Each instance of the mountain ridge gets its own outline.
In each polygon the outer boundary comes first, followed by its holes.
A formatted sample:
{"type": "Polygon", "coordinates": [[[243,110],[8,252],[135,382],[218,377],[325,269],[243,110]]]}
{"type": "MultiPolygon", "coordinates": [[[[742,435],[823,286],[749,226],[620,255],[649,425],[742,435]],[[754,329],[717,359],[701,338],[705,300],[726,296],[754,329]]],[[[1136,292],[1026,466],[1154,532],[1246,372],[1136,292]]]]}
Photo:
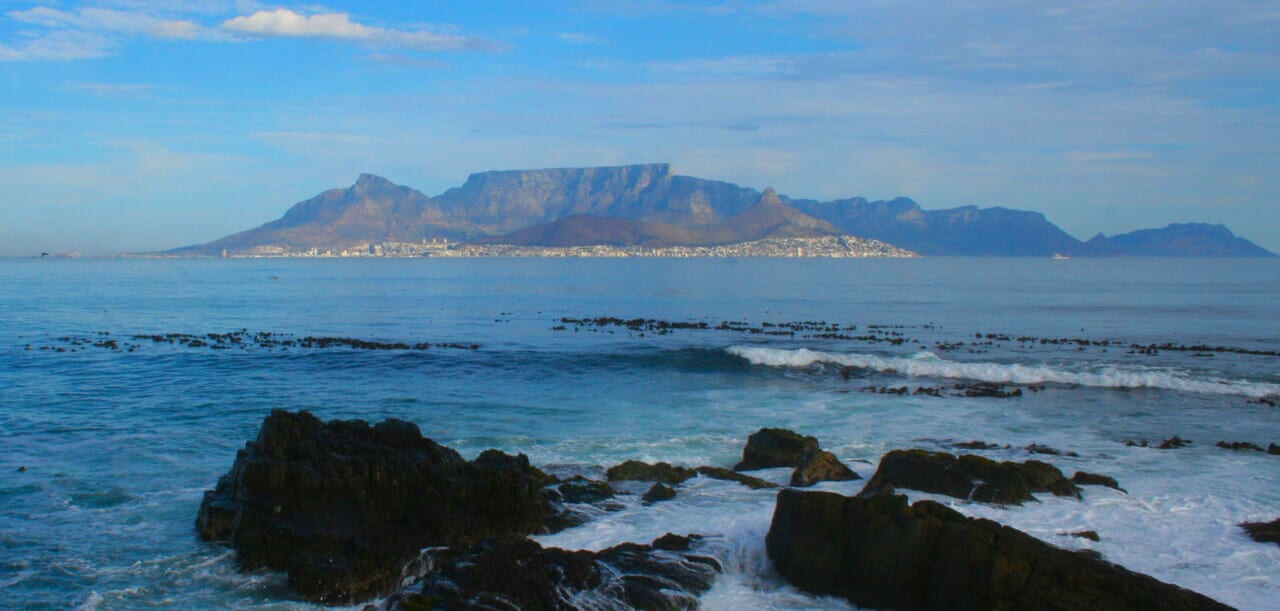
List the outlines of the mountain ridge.
{"type": "Polygon", "coordinates": [[[768,188],[763,192],[729,183],[674,174],[667,163],[618,166],[487,171],[471,174],[464,184],[433,197],[373,174],[361,174],[352,187],[331,189],[291,207],[280,219],[211,242],[169,250],[165,254],[194,256],[252,252],[259,248],[293,251],[358,247],[379,242],[414,242],[437,239],[544,246],[612,245],[663,246],[717,245],[767,238],[848,235],[877,240],[926,255],[1003,256],[1047,256],[1054,253],[1084,256],[1215,256],[1254,257],[1274,255],[1219,225],[1184,223],[1084,241],[1075,239],[1038,212],[996,207],[967,206],[929,211],[907,197],[877,202],[855,197],[825,201],[787,198],[768,188]]]}

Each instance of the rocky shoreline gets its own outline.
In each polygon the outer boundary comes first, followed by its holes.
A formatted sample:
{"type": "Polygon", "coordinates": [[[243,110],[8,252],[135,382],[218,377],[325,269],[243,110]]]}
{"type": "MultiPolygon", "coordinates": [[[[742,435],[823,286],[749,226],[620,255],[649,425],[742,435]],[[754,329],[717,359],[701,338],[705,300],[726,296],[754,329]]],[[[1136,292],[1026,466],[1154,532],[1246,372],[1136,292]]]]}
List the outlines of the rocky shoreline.
{"type": "MultiPolygon", "coordinates": [[[[1060,549],[996,522],[966,518],[937,502],[910,503],[894,489],[906,488],[1001,506],[1035,501],[1034,492],[1081,499],[1083,486],[1121,487],[1112,476],[1078,472],[1071,477],[1042,461],[998,462],[980,456],[897,449],[886,454],[861,493],[853,497],[802,489],[819,482],[859,479],[815,438],[783,429],[761,429],[750,436],[734,469],[628,461],[605,470],[605,479],[555,477],[530,464],[527,457],[488,449],[472,461],[422,435],[415,424],[393,419],[373,425],[361,420],[324,422],[310,413],[273,410],[256,436],[238,452],[232,467],[204,497],[195,525],[201,539],[231,546],[241,570],[267,568],[287,572],[289,587],[301,597],[315,602],[349,604],[381,597],[383,609],[519,608],[524,609],[605,608],[692,609],[723,569],[698,533],[668,534],[646,544],[626,543],[596,552],[563,550],[538,544],[528,537],[586,524],[594,515],[583,507],[612,510],[625,482],[646,482],[645,505],[678,496],[684,483],[698,477],[725,479],[757,490],[779,486],[743,472],[771,468],[792,468],[791,487],[780,488],[765,547],[779,575],[807,592],[845,597],[856,605],[890,609],[961,608],[1133,608],[1206,609],[1227,607],[1203,596],[1105,562],[1091,554],[1060,549]]],[[[1274,540],[1274,524],[1243,525],[1260,541],[1274,540]]],[[[1096,532],[1068,533],[1097,540],[1096,532]]]]}

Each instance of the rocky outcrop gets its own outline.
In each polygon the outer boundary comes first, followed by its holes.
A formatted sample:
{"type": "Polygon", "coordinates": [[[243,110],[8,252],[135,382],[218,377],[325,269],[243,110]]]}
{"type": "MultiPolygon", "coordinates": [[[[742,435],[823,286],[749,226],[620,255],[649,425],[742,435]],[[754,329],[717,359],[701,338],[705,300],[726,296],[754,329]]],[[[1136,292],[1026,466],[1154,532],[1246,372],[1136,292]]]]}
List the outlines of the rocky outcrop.
{"type": "Polygon", "coordinates": [[[819,442],[815,437],[802,435],[786,429],[774,428],[763,428],[749,436],[743,451],[743,458],[733,469],[739,471],[781,467],[795,467],[790,482],[790,486],[805,487],[824,481],[844,481],[860,479],[858,475],[839,461],[833,453],[820,449],[819,442]]]}
{"type": "Polygon", "coordinates": [[[606,475],[610,481],[643,481],[677,485],[699,475],[714,479],[733,481],[754,489],[775,488],[779,485],[761,479],[737,473],[721,467],[701,466],[694,469],[672,465],[662,462],[650,464],[639,461],[626,461],[607,470],[606,475]]]}
{"type": "Polygon", "coordinates": [[[639,481],[656,482],[673,485],[681,483],[696,476],[698,471],[686,467],[674,466],[665,462],[660,462],[652,464],[631,460],[609,468],[605,474],[610,481],[639,481]]]}
{"type": "Polygon", "coordinates": [[[808,487],[820,482],[829,481],[847,481],[860,479],[858,475],[839,461],[833,453],[823,450],[809,454],[801,465],[795,469],[790,480],[790,485],[794,487],[808,487]]]}
{"type": "Polygon", "coordinates": [[[231,471],[220,479],[216,489],[206,492],[196,523],[202,540],[228,542],[236,551],[237,563],[247,571],[265,567],[288,571],[290,588],[311,599],[326,602],[350,601],[383,592],[399,582],[403,568],[423,547],[467,543],[487,538],[518,538],[541,530],[548,511],[541,489],[552,480],[530,465],[526,457],[488,450],[469,463],[454,451],[423,437],[415,424],[391,419],[373,426],[361,420],[324,422],[306,411],[295,413],[275,410],[265,420],[256,439],[239,451],[231,471]]]}
{"type": "Polygon", "coordinates": [[[968,518],[940,504],[922,500],[909,506],[905,497],[884,492],[864,498],[790,489],[781,491],[766,542],[767,553],[777,571],[795,586],[813,593],[843,597],[859,607],[883,609],[1143,609],[1181,610],[1229,608],[1204,596],[1083,554],[1056,548],[1019,531],[990,521],[968,518]]]}
{"type": "Polygon", "coordinates": [[[627,543],[598,552],[544,548],[532,541],[485,542],[472,547],[445,549],[432,557],[433,570],[419,584],[389,598],[382,609],[401,611],[432,609],[520,609],[528,611],[584,608],[599,609],[647,609],[662,610],[697,609],[699,595],[710,589],[721,568],[716,560],[693,552],[697,538],[667,534],[649,545],[627,543]]]}
{"type": "Polygon", "coordinates": [[[1116,479],[1109,476],[1080,471],[1076,471],[1071,478],[1071,482],[1078,485],[1092,485],[1109,487],[1127,493],[1125,489],[1120,487],[1116,479]]]}
{"type": "Polygon", "coordinates": [[[819,442],[815,437],[802,435],[786,429],[774,428],[763,428],[749,436],[743,451],[743,458],[734,468],[735,472],[778,467],[798,467],[803,463],[807,455],[819,451],[819,442]]]}
{"type": "Polygon", "coordinates": [[[1079,488],[1054,466],[1040,461],[1012,462],[998,462],[976,455],[962,455],[958,457],[947,453],[915,449],[891,451],[882,458],[877,470],[861,494],[868,495],[887,487],[899,487],[951,496],[962,499],[1007,505],[1015,505],[1035,500],[1033,492],[1050,492],[1058,496],[1080,497],[1079,488]]]}
{"type": "Polygon", "coordinates": [[[1258,542],[1270,542],[1280,545],[1280,518],[1269,522],[1244,523],[1240,525],[1249,535],[1253,539],[1258,542]]]}

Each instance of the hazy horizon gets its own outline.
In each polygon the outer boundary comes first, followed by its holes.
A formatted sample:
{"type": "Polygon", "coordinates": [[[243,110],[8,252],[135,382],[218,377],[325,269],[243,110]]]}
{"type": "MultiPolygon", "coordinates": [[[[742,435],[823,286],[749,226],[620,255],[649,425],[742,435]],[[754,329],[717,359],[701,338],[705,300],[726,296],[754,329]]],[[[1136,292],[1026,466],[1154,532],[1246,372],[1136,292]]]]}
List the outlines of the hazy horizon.
{"type": "Polygon", "coordinates": [[[1187,222],[1217,223],[1271,251],[1280,251],[1280,176],[1274,171],[1280,132],[1280,8],[1269,2],[1181,2],[1163,6],[1131,1],[1065,7],[1045,2],[971,4],[644,0],[412,5],[385,2],[270,5],[238,0],[190,0],[157,7],[131,0],[38,3],[10,0],[0,5],[0,77],[8,94],[0,102],[1,257],[74,250],[92,256],[158,250],[206,242],[277,219],[292,205],[371,172],[434,197],[480,171],[670,162],[675,172],[808,199],[909,197],[928,209],[998,206],[1037,211],[1078,239],[1187,222]]]}

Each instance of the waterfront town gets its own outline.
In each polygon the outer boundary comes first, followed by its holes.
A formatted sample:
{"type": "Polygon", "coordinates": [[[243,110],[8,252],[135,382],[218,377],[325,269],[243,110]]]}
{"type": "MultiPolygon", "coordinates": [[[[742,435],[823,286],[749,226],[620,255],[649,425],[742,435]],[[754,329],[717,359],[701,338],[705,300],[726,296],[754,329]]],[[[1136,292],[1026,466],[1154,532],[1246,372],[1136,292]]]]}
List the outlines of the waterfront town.
{"type": "Polygon", "coordinates": [[[279,246],[259,246],[242,253],[222,252],[224,258],[260,258],[283,257],[325,258],[380,257],[424,257],[447,258],[510,257],[585,258],[660,257],[671,258],[721,257],[832,258],[915,257],[915,253],[880,241],[845,235],[839,236],[773,238],[723,245],[650,247],[602,245],[558,246],[532,246],[508,244],[485,244],[451,243],[447,240],[424,240],[420,242],[384,242],[363,244],[343,249],[318,249],[294,250],[279,246]]]}

